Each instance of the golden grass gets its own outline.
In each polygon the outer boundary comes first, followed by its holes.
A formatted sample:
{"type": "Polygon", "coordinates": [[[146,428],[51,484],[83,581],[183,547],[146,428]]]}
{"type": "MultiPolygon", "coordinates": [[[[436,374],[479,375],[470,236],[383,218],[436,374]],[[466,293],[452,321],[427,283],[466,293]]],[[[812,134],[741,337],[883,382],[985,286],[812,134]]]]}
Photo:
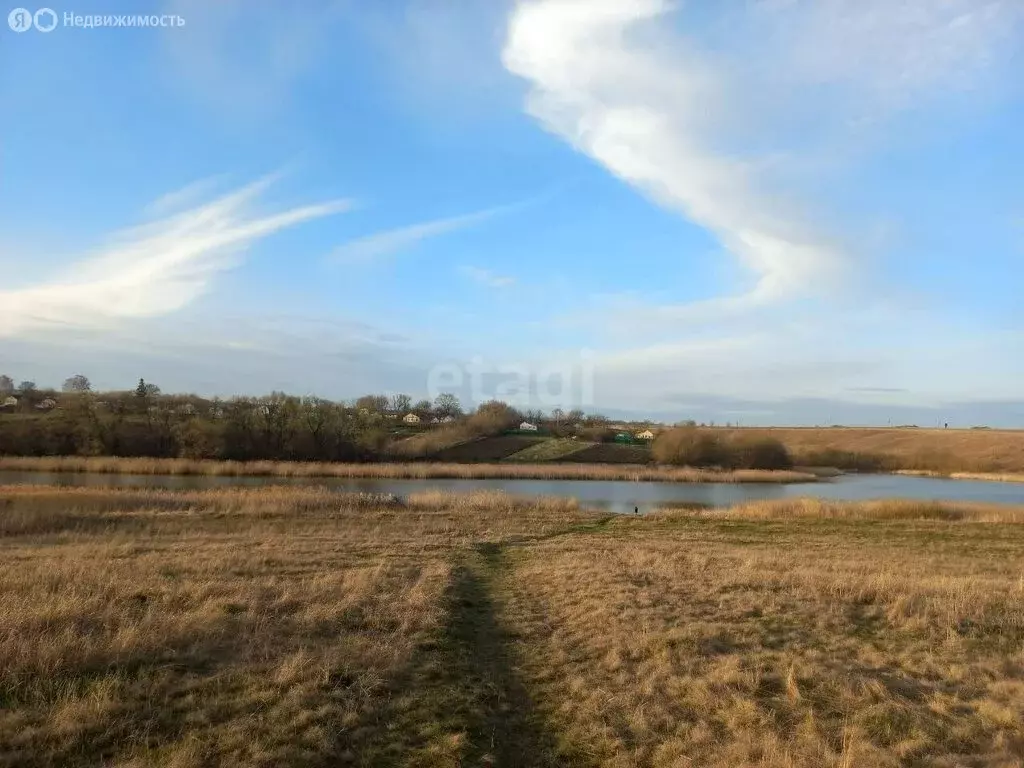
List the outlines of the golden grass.
{"type": "Polygon", "coordinates": [[[808,766],[1019,766],[1024,758],[1024,622],[1019,608],[1024,597],[1024,547],[1018,526],[878,517],[875,507],[867,519],[812,517],[775,521],[745,512],[723,517],[696,515],[617,520],[600,532],[548,540],[509,554],[511,563],[500,590],[511,630],[520,641],[523,677],[571,764],[613,766],[808,766]]]}
{"type": "Polygon", "coordinates": [[[719,471],[684,467],[663,467],[632,465],[572,464],[543,464],[435,463],[423,462],[401,463],[338,463],[261,461],[245,462],[179,459],[99,457],[8,457],[0,457],[0,470],[39,472],[158,475],[253,476],[307,478],[451,479],[615,480],[685,482],[770,482],[785,483],[814,481],[817,476],[809,472],[754,470],[719,471]]]}
{"type": "Polygon", "coordinates": [[[445,627],[447,598],[455,572],[455,553],[481,543],[549,534],[590,518],[565,502],[532,504],[492,494],[456,499],[430,494],[404,504],[313,489],[237,489],[197,492],[137,491],[0,487],[0,766],[75,765],[259,766],[354,764],[390,765],[396,753],[404,764],[457,765],[458,730],[425,732],[391,733],[388,729],[404,695],[403,676],[428,674],[420,666],[446,660],[428,649],[445,627]]]}
{"type": "Polygon", "coordinates": [[[885,521],[904,520],[928,520],[1007,523],[1024,523],[1024,507],[992,503],[902,500],[838,501],[809,498],[794,498],[743,503],[727,509],[663,508],[648,516],[654,519],[668,519],[681,516],[702,516],[717,519],[778,520],[793,519],[837,519],[885,521]]]}
{"type": "Polygon", "coordinates": [[[595,516],[560,498],[528,501],[489,491],[461,496],[429,491],[402,499],[291,487],[186,491],[0,487],[0,766],[458,766],[462,765],[811,767],[826,766],[1018,766],[1024,758],[1024,509],[979,505],[888,502],[849,504],[800,500],[747,505],[722,512],[667,511],[646,518],[595,516]]]}
{"type": "Polygon", "coordinates": [[[884,459],[886,469],[908,469],[929,470],[942,473],[973,473],[1024,474],[1024,430],[920,429],[916,428],[743,428],[720,430],[728,434],[774,437],[785,444],[797,465],[820,463],[817,458],[830,451],[859,456],[866,459],[879,456],[884,459]]]}
{"type": "Polygon", "coordinates": [[[915,476],[938,477],[953,479],[976,480],[1002,482],[1015,482],[1024,483],[1024,473],[973,472],[940,472],[928,470],[898,470],[896,474],[915,476]]]}

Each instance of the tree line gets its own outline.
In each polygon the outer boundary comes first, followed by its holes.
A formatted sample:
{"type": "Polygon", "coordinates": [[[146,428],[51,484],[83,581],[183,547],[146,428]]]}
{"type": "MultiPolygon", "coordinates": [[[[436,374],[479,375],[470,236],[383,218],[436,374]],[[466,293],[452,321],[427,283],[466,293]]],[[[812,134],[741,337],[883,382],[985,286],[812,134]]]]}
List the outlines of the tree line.
{"type": "Polygon", "coordinates": [[[432,400],[417,400],[405,394],[374,394],[340,402],[313,396],[296,396],[278,392],[258,397],[205,398],[194,395],[165,395],[158,386],[141,378],[133,390],[96,392],[86,376],[80,374],[67,378],[60,390],[38,388],[34,382],[24,381],[16,385],[11,377],[0,374],[0,403],[12,397],[18,404],[0,409],[0,453],[19,455],[101,455],[246,460],[355,461],[419,458],[459,441],[507,432],[529,418],[554,435],[582,430],[608,432],[606,419],[598,414],[588,416],[581,411],[523,412],[497,400],[466,410],[454,394],[444,392],[432,400]],[[421,419],[419,426],[406,425],[401,417],[413,412],[421,419]],[[37,412],[40,402],[55,400],[57,407],[44,413],[37,412]]]}
{"type": "MultiPolygon", "coordinates": [[[[520,410],[496,400],[466,410],[454,394],[442,393],[433,400],[417,400],[405,394],[369,394],[350,401],[334,401],[314,396],[296,396],[278,392],[258,397],[205,398],[194,395],[165,395],[160,387],[141,378],[133,390],[95,392],[87,376],[77,374],[65,380],[60,391],[38,388],[34,382],[23,381],[16,385],[10,376],[0,374],[0,405],[13,400],[15,404],[0,407],[0,454],[35,456],[72,455],[241,460],[344,461],[413,460],[427,458],[451,446],[477,438],[496,435],[515,429],[524,420],[541,427],[545,435],[611,443],[618,433],[603,416],[576,410],[520,410]],[[420,422],[410,426],[401,418],[413,412],[420,422]],[[40,403],[57,403],[40,411],[40,403]]],[[[785,446],[775,439],[731,436],[687,422],[659,433],[650,454],[657,463],[732,468],[786,469],[793,463],[785,446]]]]}

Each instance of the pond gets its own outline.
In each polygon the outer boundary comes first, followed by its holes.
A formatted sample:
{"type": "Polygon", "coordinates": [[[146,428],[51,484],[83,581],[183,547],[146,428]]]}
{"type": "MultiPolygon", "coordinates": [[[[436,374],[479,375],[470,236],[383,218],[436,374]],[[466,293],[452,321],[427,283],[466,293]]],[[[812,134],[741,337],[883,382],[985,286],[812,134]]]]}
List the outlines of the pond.
{"type": "Polygon", "coordinates": [[[478,490],[502,490],[514,495],[576,497],[582,506],[621,513],[632,513],[636,506],[642,513],[666,506],[694,504],[721,507],[749,501],[802,497],[844,500],[866,500],[895,498],[921,500],[948,500],[1024,504],[1024,483],[946,479],[895,475],[853,474],[813,483],[778,484],[750,483],[742,484],[572,480],[434,479],[374,479],[134,475],[0,471],[0,484],[26,484],[66,486],[198,489],[276,485],[321,486],[339,490],[394,494],[400,496],[429,489],[462,492],[478,490]]]}

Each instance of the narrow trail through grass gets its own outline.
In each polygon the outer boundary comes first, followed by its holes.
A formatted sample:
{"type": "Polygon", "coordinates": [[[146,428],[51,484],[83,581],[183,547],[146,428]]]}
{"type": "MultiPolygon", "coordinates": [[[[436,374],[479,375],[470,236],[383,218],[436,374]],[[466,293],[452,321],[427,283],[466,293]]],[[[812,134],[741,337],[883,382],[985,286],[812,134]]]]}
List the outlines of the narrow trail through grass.
{"type": "Polygon", "coordinates": [[[393,693],[388,710],[378,713],[366,730],[379,738],[360,749],[361,766],[437,766],[490,765],[517,768],[564,765],[558,757],[557,741],[536,714],[531,700],[517,672],[513,643],[501,619],[500,590],[506,559],[501,544],[482,542],[456,556],[448,587],[442,599],[446,616],[435,634],[418,646],[408,667],[390,683],[393,693]]]}
{"type": "Polygon", "coordinates": [[[951,503],[779,501],[710,512],[680,509],[644,516],[602,515],[559,499],[519,500],[495,493],[410,495],[406,501],[308,488],[174,492],[0,487],[0,767],[116,765],[133,768],[395,766],[399,768],[481,766],[784,768],[1008,767],[1024,761],[1024,537],[1024,509],[951,503]]]}

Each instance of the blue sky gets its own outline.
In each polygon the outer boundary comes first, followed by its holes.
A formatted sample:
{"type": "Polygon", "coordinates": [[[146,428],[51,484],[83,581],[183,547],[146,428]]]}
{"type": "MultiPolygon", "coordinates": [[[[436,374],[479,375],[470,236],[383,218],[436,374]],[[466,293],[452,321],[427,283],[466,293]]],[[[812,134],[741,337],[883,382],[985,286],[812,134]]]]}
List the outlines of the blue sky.
{"type": "Polygon", "coordinates": [[[125,388],[142,375],[168,390],[220,395],[284,390],[346,399],[371,390],[427,396],[443,385],[470,400],[501,396],[539,407],[583,405],[589,410],[747,423],[982,423],[1024,426],[1024,10],[1017,0],[771,0],[712,3],[623,0],[311,2],[301,12],[270,2],[95,3],[54,9],[59,14],[177,14],[181,27],[0,32],[0,372],[50,385],[83,371],[100,387],[125,388]]]}

